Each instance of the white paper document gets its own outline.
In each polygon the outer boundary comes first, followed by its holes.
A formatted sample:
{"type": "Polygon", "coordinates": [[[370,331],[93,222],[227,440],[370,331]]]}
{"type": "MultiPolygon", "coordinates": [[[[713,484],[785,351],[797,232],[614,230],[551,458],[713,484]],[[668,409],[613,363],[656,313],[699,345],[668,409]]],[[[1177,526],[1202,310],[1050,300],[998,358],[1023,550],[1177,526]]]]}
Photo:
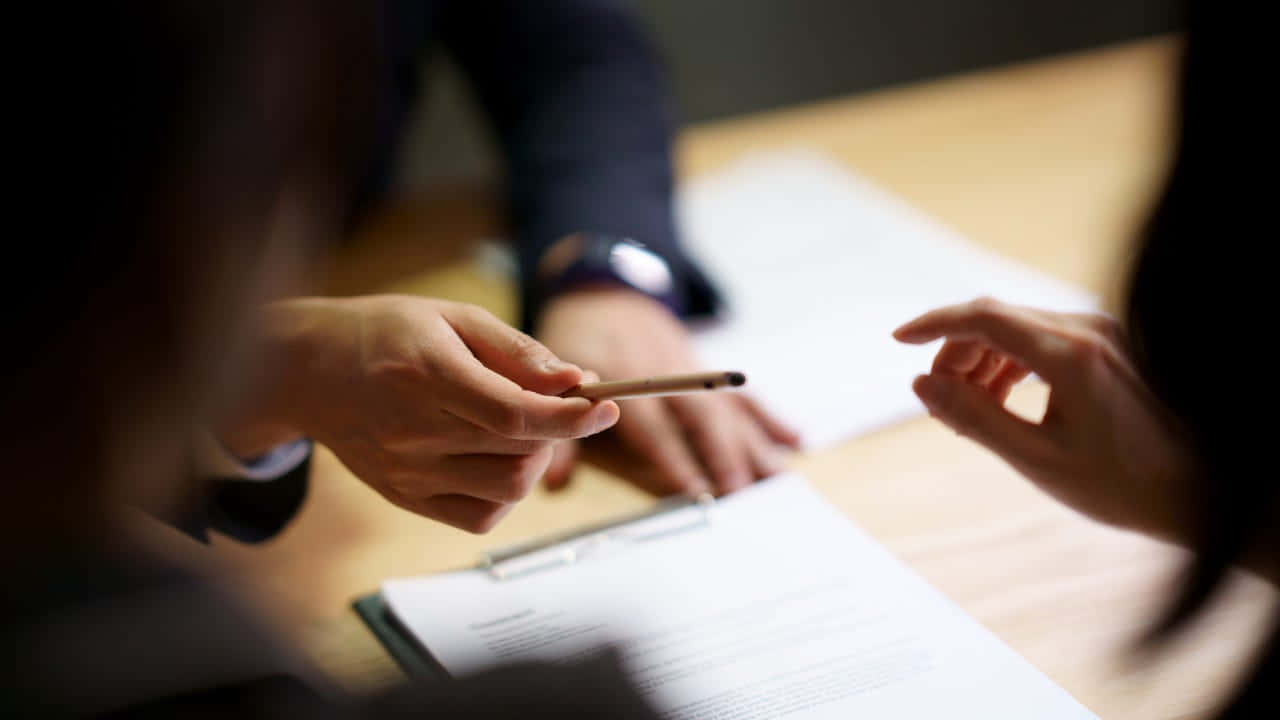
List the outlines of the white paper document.
{"type": "Polygon", "coordinates": [[[499,580],[483,568],[383,583],[382,593],[392,612],[450,674],[458,676],[506,662],[525,660],[570,661],[610,644],[618,648],[635,683],[668,720],[844,719],[857,717],[904,718],[1080,720],[1094,716],[879,546],[812,490],[803,478],[792,475],[773,478],[721,500],[709,512],[695,506],[624,526],[606,538],[586,537],[546,551],[572,554],[578,560],[499,580]]]}
{"type": "Polygon", "coordinates": [[[923,311],[985,295],[1049,309],[1080,311],[1095,309],[1096,301],[1087,294],[975,245],[825,156],[803,150],[752,156],[723,171],[689,183],[678,196],[678,216],[685,243],[727,297],[728,319],[697,334],[697,346],[706,367],[745,370],[750,390],[802,433],[806,447],[819,448],[922,412],[909,387],[913,376],[928,370],[934,348],[905,347],[891,340],[891,330],[923,311]]]}

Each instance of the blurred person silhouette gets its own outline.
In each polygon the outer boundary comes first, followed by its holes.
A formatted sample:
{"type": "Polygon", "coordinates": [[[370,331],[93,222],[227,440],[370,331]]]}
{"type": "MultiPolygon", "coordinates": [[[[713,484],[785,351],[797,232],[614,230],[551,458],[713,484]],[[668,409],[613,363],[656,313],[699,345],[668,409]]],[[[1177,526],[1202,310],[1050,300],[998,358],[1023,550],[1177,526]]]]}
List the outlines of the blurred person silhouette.
{"type": "MultiPolygon", "coordinates": [[[[929,373],[917,377],[912,387],[932,415],[959,433],[985,446],[1050,495],[1087,516],[1189,548],[1194,554],[1177,594],[1142,645],[1156,650],[1209,606],[1234,566],[1251,570],[1274,585],[1280,582],[1280,485],[1272,469],[1270,409],[1280,404],[1274,384],[1245,368],[1268,360],[1260,340],[1269,330],[1274,308],[1272,266],[1257,257],[1270,186],[1244,177],[1236,160],[1274,143],[1272,128],[1241,110],[1235,88],[1273,64],[1253,28],[1231,22],[1217,6],[1195,2],[1179,88],[1177,136],[1171,172],[1137,246],[1122,323],[1106,315],[1063,314],[1005,304],[989,297],[928,312],[894,331],[898,340],[916,345],[943,339],[929,373]],[[1051,387],[1044,417],[1032,422],[1004,408],[1012,387],[1033,372],[1051,387]]],[[[1255,663],[1219,718],[1273,717],[1280,704],[1280,608],[1273,608],[1255,663]]]]}
{"type": "Polygon", "coordinates": [[[553,490],[566,486],[579,453],[578,439],[615,425],[601,440],[623,475],[654,495],[731,491],[784,469],[783,447],[797,445],[796,435],[745,395],[715,393],[631,400],[621,419],[610,402],[582,418],[537,395],[556,395],[583,380],[582,367],[609,379],[652,376],[698,369],[683,317],[711,314],[718,302],[711,284],[680,247],[672,212],[671,124],[657,59],[640,28],[617,0],[381,0],[375,7],[376,50],[371,70],[369,163],[359,168],[355,214],[374,206],[386,184],[402,126],[417,94],[423,57],[433,45],[451,54],[470,81],[506,161],[506,211],[520,267],[523,326],[542,343],[507,329],[485,311],[430,299],[395,296],[284,299],[266,308],[260,327],[270,349],[254,390],[203,439],[201,462],[208,473],[225,479],[220,510],[190,525],[197,535],[208,525],[248,541],[268,535],[290,516],[292,501],[304,493],[311,440],[322,442],[362,480],[402,508],[472,531],[486,531],[542,478],[553,490]],[[233,519],[256,517],[256,528],[233,519]]]}
{"type": "MultiPolygon", "coordinates": [[[[368,121],[362,104],[375,27],[361,3],[255,0],[251,2],[141,2],[87,6],[70,27],[38,7],[34,27],[61,26],[77,63],[50,70],[22,92],[30,153],[16,159],[30,198],[16,212],[48,233],[23,253],[33,269],[4,285],[15,312],[6,313],[3,394],[6,474],[0,510],[0,641],[5,649],[0,714],[9,717],[361,717],[442,716],[651,717],[609,654],[563,669],[527,665],[462,682],[447,689],[407,688],[370,698],[347,697],[297,656],[237,597],[234,584],[167,554],[175,538],[147,515],[187,519],[208,503],[211,486],[196,470],[196,428],[234,404],[262,353],[259,307],[293,288],[300,267],[317,246],[335,235],[362,156],[368,121]],[[76,193],[53,190],[73,167],[76,193]]],[[[584,418],[603,406],[547,398],[556,417],[584,418]]],[[[478,319],[479,338],[497,338],[497,325],[478,319]]]]}

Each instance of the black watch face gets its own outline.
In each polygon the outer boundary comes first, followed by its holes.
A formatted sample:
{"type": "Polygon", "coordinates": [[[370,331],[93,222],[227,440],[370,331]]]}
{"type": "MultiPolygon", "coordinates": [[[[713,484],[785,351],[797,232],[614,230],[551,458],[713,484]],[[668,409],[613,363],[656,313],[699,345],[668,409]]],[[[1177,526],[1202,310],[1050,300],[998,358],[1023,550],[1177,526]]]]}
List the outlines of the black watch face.
{"type": "Polygon", "coordinates": [[[671,269],[666,261],[655,253],[636,243],[620,242],[613,245],[609,252],[608,263],[611,270],[626,283],[645,293],[661,296],[671,293],[674,287],[674,280],[671,269]]]}

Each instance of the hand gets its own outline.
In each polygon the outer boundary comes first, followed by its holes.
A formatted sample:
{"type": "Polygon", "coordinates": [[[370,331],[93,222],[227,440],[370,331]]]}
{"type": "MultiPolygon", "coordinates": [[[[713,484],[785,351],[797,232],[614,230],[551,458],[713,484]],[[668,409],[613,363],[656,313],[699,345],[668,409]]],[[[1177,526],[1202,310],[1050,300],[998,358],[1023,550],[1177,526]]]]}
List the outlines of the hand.
{"type": "Polygon", "coordinates": [[[898,340],[918,345],[945,337],[929,375],[919,376],[912,387],[933,416],[960,433],[986,446],[1043,489],[1066,504],[1100,521],[1177,540],[1188,530],[1182,504],[1187,459],[1170,422],[1133,367],[1119,325],[1104,316],[1059,314],[1012,306],[982,298],[973,302],[932,311],[903,325],[893,334],[898,340]],[[1033,371],[1052,388],[1047,409],[1040,423],[1026,421],[1003,408],[1011,388],[1033,371]]]}
{"type": "Polygon", "coordinates": [[[620,413],[616,403],[555,397],[590,376],[480,308],[445,301],[399,296],[377,296],[351,299],[302,299],[275,304],[267,310],[263,331],[276,369],[264,378],[256,406],[240,413],[221,435],[230,450],[247,457],[300,434],[327,445],[352,472],[397,506],[472,532],[486,532],[540,479],[553,456],[553,441],[586,437],[614,425],[620,413]]]}
{"type": "MultiPolygon", "coordinates": [[[[621,421],[608,435],[619,451],[637,461],[624,466],[628,478],[647,491],[657,495],[706,492],[727,493],[785,469],[785,462],[778,445],[797,446],[798,436],[745,395],[734,393],[710,393],[662,398],[626,399],[621,421]]],[[[615,288],[595,288],[572,292],[553,299],[540,314],[538,337],[553,351],[570,360],[593,368],[606,380],[635,378],[697,370],[686,328],[666,307],[637,291],[615,288]]],[[[578,455],[577,443],[559,443],[546,483],[552,490],[565,485],[578,455]]]]}

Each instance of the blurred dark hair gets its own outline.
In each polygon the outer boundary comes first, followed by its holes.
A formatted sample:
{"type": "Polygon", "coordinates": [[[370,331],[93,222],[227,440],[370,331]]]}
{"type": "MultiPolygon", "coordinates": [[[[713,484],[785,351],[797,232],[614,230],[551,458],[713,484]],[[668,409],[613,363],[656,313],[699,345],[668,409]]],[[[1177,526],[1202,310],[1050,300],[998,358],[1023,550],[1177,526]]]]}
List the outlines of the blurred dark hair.
{"type": "Polygon", "coordinates": [[[211,339],[220,342],[218,304],[234,302],[263,250],[271,214],[286,187],[306,193],[309,209],[340,212],[362,157],[369,58],[373,56],[372,25],[363,4],[321,0],[160,0],[23,7],[11,27],[41,38],[42,51],[26,56],[22,84],[8,96],[22,142],[11,170],[22,187],[8,224],[24,233],[12,243],[3,332],[8,340],[0,367],[6,464],[15,469],[3,488],[1,533],[16,538],[56,526],[92,523],[113,413],[125,402],[147,403],[137,396],[147,379],[182,378],[211,339]]]}
{"type": "MultiPolygon", "coordinates": [[[[1275,441],[1267,415],[1277,407],[1277,395],[1262,345],[1275,319],[1276,267],[1258,254],[1259,245],[1272,243],[1270,182],[1246,172],[1245,163],[1274,144],[1275,127],[1264,127],[1238,93],[1239,86],[1263,92],[1274,80],[1264,74],[1275,65],[1267,45],[1253,36],[1261,30],[1242,22],[1220,25],[1214,8],[1201,2],[1192,7],[1190,29],[1182,67],[1176,149],[1168,182],[1145,230],[1132,275],[1127,319],[1137,363],[1150,387],[1182,427],[1196,462],[1184,514],[1194,522],[1193,559],[1185,574],[1180,593],[1152,630],[1151,640],[1158,643],[1187,625],[1210,603],[1232,567],[1244,564],[1267,573],[1273,582],[1280,577],[1280,487],[1273,468],[1275,441]]],[[[1258,660],[1221,717],[1256,717],[1262,708],[1276,708],[1280,671],[1280,609],[1276,609],[1258,660]]]]}

